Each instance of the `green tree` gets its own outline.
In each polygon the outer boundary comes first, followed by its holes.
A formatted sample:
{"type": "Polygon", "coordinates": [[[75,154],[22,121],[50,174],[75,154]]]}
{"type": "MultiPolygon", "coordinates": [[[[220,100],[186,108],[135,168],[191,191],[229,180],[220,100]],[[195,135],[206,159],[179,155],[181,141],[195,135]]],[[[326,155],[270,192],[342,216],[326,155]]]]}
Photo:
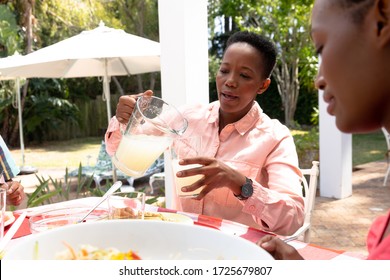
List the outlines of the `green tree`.
{"type": "Polygon", "coordinates": [[[250,7],[246,16],[242,16],[239,20],[240,26],[265,34],[276,42],[279,54],[279,59],[274,71],[274,77],[277,83],[279,93],[281,97],[284,108],[285,123],[289,126],[294,126],[294,116],[296,109],[300,88],[300,83],[299,79],[306,79],[300,73],[301,68],[307,68],[307,64],[312,64],[314,55],[310,39],[309,32],[310,12],[313,4],[313,0],[263,0],[261,3],[250,7]]]}
{"type": "MultiPolygon", "coordinates": [[[[154,0],[145,0],[141,1],[137,0],[119,0],[114,2],[116,2],[118,6],[118,16],[125,26],[125,31],[132,34],[150,39],[150,40],[159,41],[158,11],[158,1],[154,0]]],[[[142,92],[146,89],[154,89],[156,85],[159,74],[157,73],[146,74],[136,75],[137,88],[136,92],[142,92]],[[144,79],[148,83],[145,87],[144,79]]]]}
{"type": "Polygon", "coordinates": [[[21,46],[22,42],[22,38],[20,34],[21,29],[19,27],[17,23],[15,14],[12,11],[12,5],[0,4],[0,57],[5,57],[9,55],[13,55],[16,52],[20,51],[21,46]]]}
{"type": "MultiPolygon", "coordinates": [[[[23,41],[21,34],[21,29],[17,23],[17,17],[14,13],[14,5],[11,3],[5,3],[3,0],[0,5],[0,57],[12,55],[21,50],[23,41]]],[[[11,137],[12,131],[18,131],[17,120],[16,118],[17,114],[14,104],[14,86],[13,82],[6,82],[0,82],[0,116],[1,130],[0,132],[4,139],[8,142],[11,137]]]]}
{"type": "MultiPolygon", "coordinates": [[[[57,42],[86,30],[97,27],[101,20],[111,27],[120,28],[124,27],[120,20],[115,15],[116,9],[113,10],[111,1],[97,1],[47,0],[43,1],[27,0],[1,1],[0,10],[0,46],[1,52],[0,57],[10,55],[14,49],[18,49],[20,53],[25,54],[57,42]],[[19,45],[11,44],[20,33],[19,45]],[[7,45],[2,42],[6,41],[7,45]]],[[[26,81],[23,86],[21,100],[25,130],[28,135],[36,137],[40,135],[32,130],[41,131],[42,127],[34,114],[32,119],[28,116],[28,112],[38,113],[29,107],[45,103],[41,100],[50,95],[58,98],[47,102],[46,105],[53,105],[51,118],[57,118],[59,122],[67,121],[71,122],[75,121],[72,115],[64,112],[73,112],[74,107],[68,105],[68,100],[73,100],[79,98],[94,97],[101,92],[100,82],[96,79],[83,83],[82,79],[63,80],[59,79],[57,82],[64,93],[56,97],[57,92],[51,88],[50,80],[43,80],[34,83],[40,85],[40,90],[33,93],[34,89],[29,87],[30,80],[26,81]],[[88,86],[92,84],[98,85],[100,90],[96,90],[97,86],[88,86]],[[83,91],[77,89],[89,89],[89,91],[83,91]]],[[[12,82],[4,82],[0,93],[6,102],[1,102],[0,118],[3,122],[1,132],[5,139],[14,145],[18,144],[18,129],[17,112],[11,105],[14,91],[12,82]]],[[[49,119],[43,115],[41,119],[49,119]]]]}
{"type": "Polygon", "coordinates": [[[38,1],[35,6],[35,39],[36,43],[33,49],[38,49],[55,43],[78,34],[83,31],[92,29],[98,27],[99,23],[103,22],[108,26],[114,28],[124,28],[124,26],[121,22],[115,15],[115,9],[112,8],[113,3],[106,1],[89,1],[59,0],[47,0],[43,1],[38,1]]]}
{"type": "MultiPolygon", "coordinates": [[[[273,74],[283,104],[285,124],[291,127],[295,125],[294,120],[294,115],[296,110],[300,88],[302,84],[306,86],[311,85],[315,74],[317,62],[312,45],[309,34],[310,11],[314,0],[265,0],[261,1],[249,0],[210,0],[213,18],[222,17],[223,19],[221,29],[223,34],[216,37],[218,39],[225,38],[237,29],[254,31],[265,35],[276,43],[278,50],[278,62],[273,74]]],[[[224,44],[219,43],[220,47],[224,44]]]]}

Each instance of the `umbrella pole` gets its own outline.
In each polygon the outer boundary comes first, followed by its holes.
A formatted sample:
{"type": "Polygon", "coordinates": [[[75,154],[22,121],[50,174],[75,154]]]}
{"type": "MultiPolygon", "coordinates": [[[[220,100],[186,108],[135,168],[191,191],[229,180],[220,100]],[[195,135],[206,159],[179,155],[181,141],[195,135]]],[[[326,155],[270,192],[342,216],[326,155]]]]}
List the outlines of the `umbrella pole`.
{"type": "MultiPolygon", "coordinates": [[[[108,120],[108,124],[110,123],[111,117],[110,95],[109,80],[109,78],[107,72],[107,59],[105,59],[105,75],[103,79],[103,93],[106,99],[107,111],[108,120]]],[[[113,181],[116,182],[117,180],[116,168],[115,167],[113,163],[112,162],[112,167],[113,181]]]]}
{"type": "Polygon", "coordinates": [[[18,110],[19,125],[20,143],[22,159],[22,166],[23,168],[25,164],[24,145],[23,131],[22,116],[21,100],[20,85],[20,79],[18,78],[16,78],[15,84],[15,88],[17,96],[18,110]]]}
{"type": "Polygon", "coordinates": [[[25,162],[24,143],[23,133],[22,112],[21,98],[20,87],[20,78],[16,78],[15,85],[15,89],[17,96],[18,110],[19,130],[20,138],[20,142],[22,158],[22,165],[20,168],[20,174],[28,174],[35,173],[37,172],[37,168],[30,166],[25,166],[25,162]]]}
{"type": "Polygon", "coordinates": [[[109,76],[106,76],[103,78],[104,94],[104,95],[106,99],[107,111],[108,123],[110,122],[111,116],[110,96],[109,82],[108,77],[109,76]]]}

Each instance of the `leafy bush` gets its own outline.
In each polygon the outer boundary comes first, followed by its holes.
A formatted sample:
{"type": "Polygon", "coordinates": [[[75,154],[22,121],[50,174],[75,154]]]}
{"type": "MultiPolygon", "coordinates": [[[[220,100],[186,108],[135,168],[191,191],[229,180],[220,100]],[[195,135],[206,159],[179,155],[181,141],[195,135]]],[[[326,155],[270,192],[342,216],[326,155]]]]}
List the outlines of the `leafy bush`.
{"type": "Polygon", "coordinates": [[[89,193],[94,195],[99,194],[92,188],[93,176],[87,177],[82,177],[81,173],[81,169],[79,169],[77,185],[76,190],[72,190],[72,183],[68,175],[68,169],[66,168],[65,174],[65,178],[64,183],[60,180],[54,179],[50,177],[46,179],[42,176],[43,177],[36,176],[39,182],[40,183],[32,194],[27,194],[28,199],[27,202],[27,207],[33,207],[45,204],[49,204],[57,202],[66,201],[70,199],[88,196],[88,192],[89,193]],[[71,197],[72,193],[74,197],[71,197]]]}
{"type": "Polygon", "coordinates": [[[319,134],[318,127],[315,127],[308,131],[296,130],[292,132],[292,136],[293,135],[296,147],[299,160],[299,164],[301,168],[310,168],[313,160],[319,160],[319,134]]]}
{"type": "Polygon", "coordinates": [[[68,100],[50,96],[47,94],[42,94],[38,95],[32,95],[27,98],[25,109],[23,113],[23,117],[25,120],[25,131],[27,139],[35,139],[42,143],[49,131],[57,131],[61,129],[60,124],[66,122],[77,124],[80,122],[79,110],[76,105],[72,104],[68,100]],[[41,132],[46,131],[46,134],[41,132]]]}
{"type": "MultiPolygon", "coordinates": [[[[68,175],[68,170],[66,167],[64,181],[51,178],[47,179],[43,177],[36,176],[39,181],[39,184],[36,189],[32,194],[27,194],[28,199],[27,202],[27,208],[32,207],[75,199],[83,197],[91,197],[89,196],[99,197],[103,196],[106,191],[112,186],[113,182],[107,180],[105,185],[99,188],[94,185],[93,175],[89,176],[82,176],[82,167],[80,163],[79,167],[76,187],[68,175]]],[[[146,200],[146,204],[153,204],[158,202],[159,196],[153,197],[146,200]]],[[[137,191],[145,192],[145,187],[137,191]]]]}

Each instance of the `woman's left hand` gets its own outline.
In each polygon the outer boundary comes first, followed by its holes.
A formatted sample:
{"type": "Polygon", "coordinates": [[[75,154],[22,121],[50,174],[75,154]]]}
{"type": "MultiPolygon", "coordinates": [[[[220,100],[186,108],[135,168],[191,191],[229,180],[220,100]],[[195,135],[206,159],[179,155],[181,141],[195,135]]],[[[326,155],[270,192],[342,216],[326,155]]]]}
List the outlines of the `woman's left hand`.
{"type": "Polygon", "coordinates": [[[260,239],[256,244],[267,251],[277,260],[303,260],[303,258],[298,252],[295,248],[290,245],[287,244],[276,236],[268,235],[260,239]]]}
{"type": "Polygon", "coordinates": [[[201,187],[204,187],[200,194],[195,198],[200,200],[208,193],[215,188],[218,188],[222,186],[228,187],[232,190],[234,194],[239,195],[241,192],[241,186],[245,183],[246,179],[244,175],[237,171],[233,169],[224,163],[214,158],[202,157],[196,157],[192,158],[183,159],[179,162],[184,165],[191,164],[199,164],[203,167],[179,171],[177,174],[178,177],[183,177],[197,175],[204,175],[202,179],[199,180],[193,184],[184,188],[183,191],[193,191],[201,187]]]}

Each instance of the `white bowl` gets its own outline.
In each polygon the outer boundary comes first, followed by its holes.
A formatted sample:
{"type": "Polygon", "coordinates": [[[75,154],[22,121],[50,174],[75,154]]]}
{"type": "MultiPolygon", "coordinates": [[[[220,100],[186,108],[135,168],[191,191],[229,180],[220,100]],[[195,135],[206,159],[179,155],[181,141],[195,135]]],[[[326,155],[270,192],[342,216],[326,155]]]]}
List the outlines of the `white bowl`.
{"type": "Polygon", "coordinates": [[[30,260],[35,259],[34,247],[38,244],[38,259],[53,260],[57,253],[65,250],[64,241],[77,250],[82,245],[88,244],[103,249],[114,247],[121,251],[133,250],[144,260],[161,260],[178,259],[187,260],[191,259],[204,260],[225,260],[248,259],[271,260],[273,256],[255,244],[238,236],[229,235],[217,230],[200,226],[159,221],[127,220],[108,220],[95,223],[76,224],[58,228],[26,237],[4,254],[4,260],[30,260]]]}

